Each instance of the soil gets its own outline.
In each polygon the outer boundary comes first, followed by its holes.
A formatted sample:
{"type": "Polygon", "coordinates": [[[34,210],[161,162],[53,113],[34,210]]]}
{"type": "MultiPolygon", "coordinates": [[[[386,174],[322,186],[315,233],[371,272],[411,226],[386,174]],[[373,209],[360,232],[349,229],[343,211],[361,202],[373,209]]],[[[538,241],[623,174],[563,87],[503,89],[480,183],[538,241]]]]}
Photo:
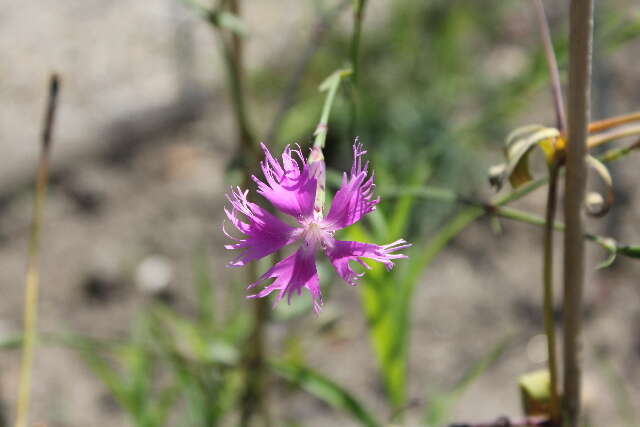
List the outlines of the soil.
{"type": "MultiPolygon", "coordinates": [[[[232,120],[222,83],[224,69],[217,54],[217,41],[210,28],[177,2],[165,0],[151,4],[134,0],[66,2],[45,0],[0,4],[0,95],[9,102],[0,111],[0,139],[4,140],[0,169],[0,282],[0,336],[9,337],[21,331],[24,269],[32,199],[30,187],[37,158],[37,141],[48,73],[56,69],[64,79],[55,137],[53,179],[47,201],[41,263],[42,287],[39,324],[43,332],[71,331],[106,338],[126,336],[136,315],[153,297],[139,285],[140,265],[151,258],[169,271],[164,293],[186,308],[191,303],[194,256],[204,244],[211,255],[209,268],[221,284],[237,279],[237,271],[224,268],[231,255],[222,249],[225,239],[220,229],[223,213],[226,165],[234,153],[232,120]]],[[[410,395],[418,407],[429,402],[434,390],[450,387],[468,367],[507,337],[509,347],[498,363],[475,383],[455,407],[456,420],[492,420],[503,414],[516,418],[521,411],[515,378],[543,365],[540,272],[540,228],[504,221],[502,233],[496,235],[487,221],[478,221],[462,233],[425,273],[413,300],[410,395]]],[[[624,258],[611,269],[596,272],[590,267],[587,275],[584,346],[586,407],[594,425],[621,426],[619,386],[610,384],[609,366],[618,373],[640,415],[640,341],[639,282],[640,265],[624,258]]],[[[32,420],[51,426],[129,426],[124,413],[109,399],[107,391],[73,351],[45,345],[39,346],[33,374],[32,420]]],[[[324,311],[336,321],[329,333],[310,335],[303,343],[309,364],[349,388],[367,403],[384,414],[384,402],[360,311],[357,290],[336,285],[324,311]]],[[[299,50],[306,34],[312,18],[300,1],[268,1],[254,3],[246,12],[252,35],[247,56],[250,70],[273,61],[273,55],[299,50]]],[[[640,242],[638,194],[634,184],[640,177],[632,157],[616,168],[616,177],[627,199],[612,212],[613,222],[589,220],[590,229],[619,237],[625,242],[640,242]]],[[[347,417],[333,413],[309,396],[273,396],[275,413],[302,421],[305,426],[353,425],[347,417]]],[[[11,421],[17,388],[19,357],[18,351],[1,351],[0,356],[0,397],[7,419],[11,421]]],[[[627,74],[626,82],[614,90],[610,113],[625,112],[638,105],[637,76],[627,74]]],[[[610,71],[614,77],[640,64],[629,56],[636,44],[613,56],[610,71]]],[[[537,192],[518,206],[541,212],[545,196],[537,192]]],[[[598,248],[588,247],[589,265],[595,266],[605,256],[598,248]]],[[[275,346],[287,330],[279,323],[268,330],[275,346]]],[[[301,326],[316,332],[320,319],[310,315],[301,326]]],[[[411,407],[408,425],[416,425],[420,411],[411,407]]]]}

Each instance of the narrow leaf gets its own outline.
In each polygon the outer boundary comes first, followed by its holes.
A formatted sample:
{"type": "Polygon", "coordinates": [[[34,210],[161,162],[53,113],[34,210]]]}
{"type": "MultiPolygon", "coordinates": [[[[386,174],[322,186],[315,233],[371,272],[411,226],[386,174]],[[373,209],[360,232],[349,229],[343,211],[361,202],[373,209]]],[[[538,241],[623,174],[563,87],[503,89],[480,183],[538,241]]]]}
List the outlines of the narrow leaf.
{"type": "Polygon", "coordinates": [[[368,410],[354,397],[346,390],[336,383],[324,376],[302,365],[275,362],[270,364],[271,367],[275,373],[292,384],[304,390],[323,401],[335,409],[341,410],[350,415],[363,426],[372,427],[380,427],[383,425],[377,421],[369,410],[368,410]]]}

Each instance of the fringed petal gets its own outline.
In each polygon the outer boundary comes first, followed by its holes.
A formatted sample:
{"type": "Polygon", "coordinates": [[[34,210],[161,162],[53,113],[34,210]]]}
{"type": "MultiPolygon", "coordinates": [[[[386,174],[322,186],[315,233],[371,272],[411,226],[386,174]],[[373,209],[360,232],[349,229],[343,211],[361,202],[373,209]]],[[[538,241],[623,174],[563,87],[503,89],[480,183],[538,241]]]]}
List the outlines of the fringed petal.
{"type": "Polygon", "coordinates": [[[314,312],[319,313],[321,307],[323,302],[319,283],[319,279],[316,268],[314,252],[301,248],[293,254],[279,262],[270,269],[255,282],[250,284],[248,290],[267,280],[272,279],[276,279],[270,284],[265,286],[261,291],[256,294],[248,296],[248,298],[262,298],[274,291],[279,291],[273,306],[275,306],[286,294],[289,304],[292,296],[296,293],[300,295],[304,287],[308,290],[312,298],[314,312]]]}
{"type": "Polygon", "coordinates": [[[264,175],[264,182],[253,175],[252,177],[258,186],[257,192],[268,200],[282,212],[293,216],[299,221],[312,216],[317,184],[317,180],[301,153],[300,148],[291,149],[290,145],[286,147],[282,155],[282,166],[271,154],[265,144],[260,144],[265,154],[265,160],[260,164],[264,175]]]}
{"type": "Polygon", "coordinates": [[[373,191],[375,187],[373,174],[368,178],[368,162],[362,164],[362,158],[366,153],[362,145],[357,140],[353,147],[354,157],[353,165],[349,176],[344,172],[341,187],[336,193],[329,211],[324,221],[326,225],[334,230],[342,229],[360,220],[362,217],[375,209],[375,205],[379,202],[380,198],[373,198],[373,191]]]}
{"type": "Polygon", "coordinates": [[[227,250],[243,250],[229,265],[234,266],[242,266],[253,260],[261,258],[272,253],[293,242],[299,234],[295,228],[285,223],[256,204],[247,201],[248,190],[243,192],[239,187],[227,194],[227,198],[231,205],[231,209],[225,209],[226,216],[236,229],[242,233],[244,238],[237,238],[230,235],[223,225],[223,232],[228,237],[236,242],[224,246],[227,250]],[[239,218],[238,213],[244,215],[246,222],[239,218]]]}
{"type": "Polygon", "coordinates": [[[353,241],[345,241],[335,240],[333,246],[326,248],[326,253],[338,274],[349,284],[353,286],[357,285],[357,282],[365,273],[356,273],[350,265],[350,261],[356,261],[364,267],[370,269],[362,258],[367,258],[384,264],[388,271],[394,267],[393,259],[407,258],[407,255],[395,253],[397,251],[412,246],[404,240],[398,240],[387,245],[381,246],[353,241]]]}

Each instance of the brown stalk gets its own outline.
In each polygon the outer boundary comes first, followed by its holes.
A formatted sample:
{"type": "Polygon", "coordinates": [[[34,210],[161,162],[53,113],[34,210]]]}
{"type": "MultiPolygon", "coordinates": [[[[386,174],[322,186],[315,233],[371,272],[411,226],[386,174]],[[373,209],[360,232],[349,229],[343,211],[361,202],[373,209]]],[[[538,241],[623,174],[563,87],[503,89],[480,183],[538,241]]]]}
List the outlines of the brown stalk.
{"type": "Polygon", "coordinates": [[[640,112],[636,112],[628,114],[598,121],[590,123],[588,129],[590,133],[599,132],[606,130],[612,127],[616,127],[621,125],[640,120],[640,112]]]}
{"type": "Polygon", "coordinates": [[[582,293],[584,278],[584,252],[582,208],[585,193],[587,141],[590,110],[590,88],[593,18],[593,0],[570,0],[570,28],[569,47],[570,51],[568,113],[569,123],[566,159],[565,198],[564,210],[566,225],[564,240],[564,361],[564,392],[562,404],[563,427],[578,427],[580,412],[581,373],[580,354],[580,342],[582,299],[582,293]]]}
{"type": "Polygon", "coordinates": [[[22,354],[16,411],[15,427],[27,427],[31,382],[31,378],[34,355],[34,349],[37,337],[37,321],[38,299],[40,276],[39,271],[40,245],[44,206],[48,180],[49,161],[51,146],[51,141],[60,83],[57,74],[52,74],[50,78],[47,104],[41,141],[41,150],[36,179],[36,185],[30,234],[25,288],[24,319],[24,336],[22,344],[22,354]]]}

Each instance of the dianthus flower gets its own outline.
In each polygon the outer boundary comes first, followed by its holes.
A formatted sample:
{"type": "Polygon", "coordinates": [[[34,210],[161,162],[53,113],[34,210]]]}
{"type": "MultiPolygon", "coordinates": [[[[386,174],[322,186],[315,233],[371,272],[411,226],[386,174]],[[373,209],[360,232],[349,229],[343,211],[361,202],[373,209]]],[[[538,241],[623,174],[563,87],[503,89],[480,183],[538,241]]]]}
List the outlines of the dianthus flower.
{"type": "Polygon", "coordinates": [[[243,234],[243,238],[232,237],[222,226],[224,233],[236,243],[225,245],[225,249],[243,250],[229,265],[238,267],[269,255],[290,244],[300,244],[296,251],[273,266],[247,288],[251,289],[271,279],[276,279],[248,298],[262,298],[277,290],[276,304],[286,295],[289,302],[292,295],[306,288],[312,297],[314,311],[318,313],[322,305],[322,298],[316,266],[316,256],[320,249],[324,252],[339,275],[350,285],[356,285],[363,273],[356,273],[350,264],[353,260],[370,270],[363,258],[367,258],[384,264],[388,270],[394,266],[393,260],[407,257],[396,252],[411,245],[402,239],[383,246],[355,241],[342,241],[334,238],[335,232],[353,224],[375,209],[380,198],[373,198],[374,175],[368,176],[368,162],[363,165],[362,158],[366,153],[360,143],[356,142],[353,147],[354,159],[350,174],[344,173],[340,189],[336,193],[328,213],[323,216],[324,182],[325,166],[320,148],[314,148],[309,162],[305,161],[300,148],[285,147],[281,162],[274,158],[265,145],[260,144],[266,158],[260,164],[265,180],[252,176],[257,185],[257,192],[266,199],[277,209],[295,219],[296,226],[287,224],[263,208],[247,200],[248,190],[243,191],[238,187],[226,195],[232,209],[225,208],[226,217],[243,234]]]}

